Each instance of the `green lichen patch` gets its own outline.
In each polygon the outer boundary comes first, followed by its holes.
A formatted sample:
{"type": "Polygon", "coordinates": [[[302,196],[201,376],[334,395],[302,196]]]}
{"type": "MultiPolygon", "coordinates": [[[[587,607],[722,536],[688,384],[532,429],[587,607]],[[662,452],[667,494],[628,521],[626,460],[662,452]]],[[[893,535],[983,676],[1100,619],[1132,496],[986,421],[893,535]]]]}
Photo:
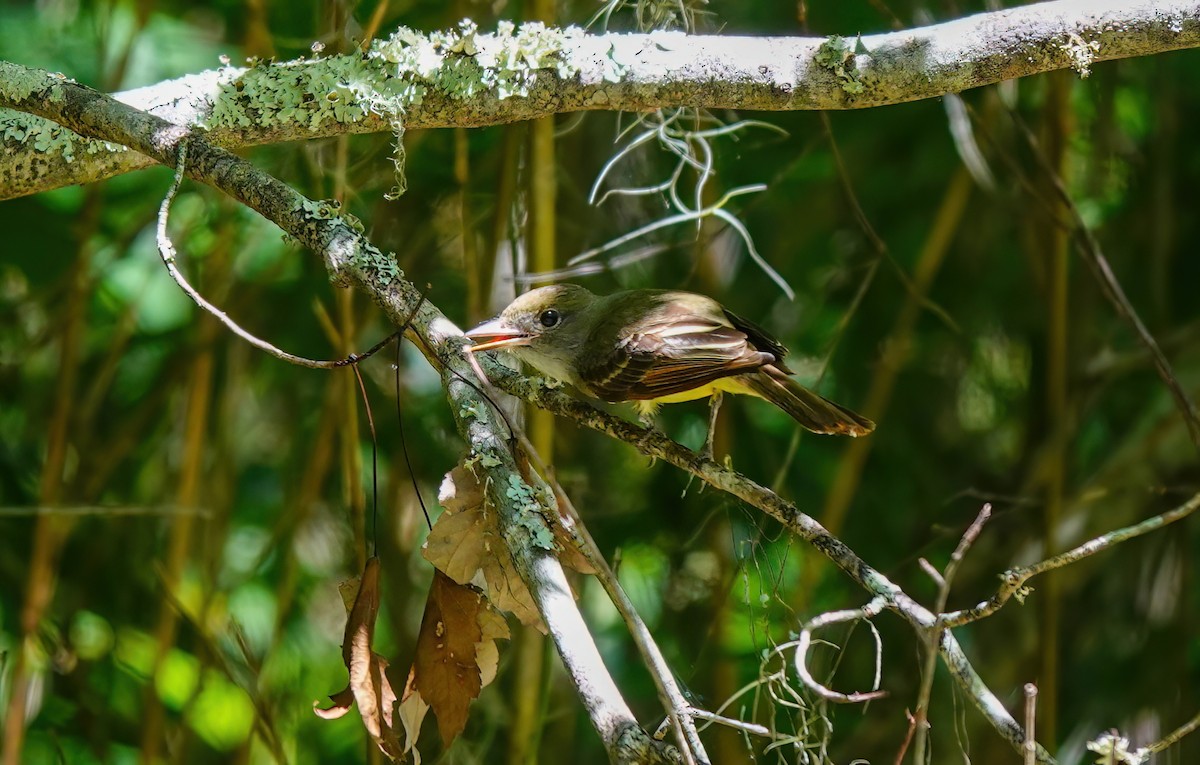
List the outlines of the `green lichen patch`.
{"type": "MultiPolygon", "coordinates": [[[[82,137],[72,131],[46,119],[18,111],[0,108],[0,143],[19,143],[39,153],[61,154],[66,162],[73,162],[77,155],[125,151],[125,147],[82,137]]],[[[66,97],[58,83],[71,82],[65,76],[6,62],[0,62],[0,103],[20,104],[32,98],[60,102],[66,97]]]]}
{"type": "Polygon", "coordinates": [[[516,532],[527,536],[527,541],[537,547],[552,551],[556,550],[554,537],[542,515],[543,507],[536,492],[515,474],[509,474],[508,485],[505,489],[505,496],[516,504],[521,511],[516,520],[516,532]]]}
{"type": "Polygon", "coordinates": [[[26,100],[35,93],[47,90],[51,91],[44,96],[55,102],[61,101],[64,97],[60,90],[54,86],[54,81],[68,81],[64,75],[48,73],[44,70],[26,67],[8,62],[0,62],[0,101],[12,103],[26,100]]]}
{"type": "Polygon", "coordinates": [[[490,92],[500,99],[528,94],[540,71],[552,71],[562,78],[573,76],[579,70],[567,54],[570,44],[584,34],[579,28],[556,29],[534,21],[517,26],[510,22],[500,22],[494,34],[480,34],[474,22],[464,19],[456,29],[424,35],[403,26],[387,40],[374,44],[372,54],[395,66],[394,76],[412,83],[411,96],[418,99],[433,88],[455,98],[463,99],[475,96],[481,92],[490,92]]]}
{"type": "Polygon", "coordinates": [[[384,253],[372,245],[365,244],[358,251],[355,257],[355,261],[349,264],[351,268],[356,268],[368,276],[373,282],[381,287],[386,287],[398,281],[403,277],[403,273],[399,267],[393,253],[384,253]]]}
{"type": "Polygon", "coordinates": [[[211,128],[276,128],[287,125],[300,125],[315,131],[328,123],[350,123],[362,120],[367,112],[368,95],[379,86],[371,81],[371,69],[360,56],[341,56],[313,61],[301,61],[278,64],[257,63],[233,81],[223,84],[209,116],[203,126],[211,128]]]}
{"type": "Polygon", "coordinates": [[[837,77],[843,91],[852,95],[857,95],[862,93],[864,89],[855,61],[856,52],[849,44],[846,39],[836,35],[828,38],[818,49],[814,57],[814,61],[817,65],[834,73],[837,77]]]}
{"type": "Polygon", "coordinates": [[[390,121],[401,120],[405,109],[421,102],[431,91],[462,100],[488,91],[500,99],[528,94],[540,72],[552,72],[561,77],[570,77],[579,71],[568,54],[571,43],[584,34],[578,28],[556,29],[538,23],[514,24],[502,21],[495,33],[481,35],[473,21],[464,20],[455,29],[424,34],[402,27],[387,39],[375,41],[367,52],[278,63],[257,63],[221,88],[205,127],[244,128],[270,128],[298,124],[315,131],[328,123],[355,123],[372,113],[390,121]]]}
{"type": "Polygon", "coordinates": [[[73,162],[78,155],[128,151],[126,147],[108,142],[85,138],[68,129],[48,120],[21,112],[10,110],[0,109],[0,143],[17,142],[26,147],[32,147],[36,152],[61,155],[66,162],[73,162]]]}
{"type": "Polygon", "coordinates": [[[463,20],[455,29],[424,34],[402,27],[385,40],[375,40],[367,52],[278,63],[258,62],[220,87],[211,112],[201,127],[233,129],[278,129],[299,125],[315,132],[330,124],[355,124],[373,115],[390,123],[397,138],[397,183],[389,198],[395,198],[404,192],[403,114],[433,93],[461,100],[489,92],[499,99],[528,95],[540,73],[551,72],[565,79],[580,71],[569,55],[573,43],[585,34],[578,28],[556,29],[537,23],[500,22],[495,33],[481,34],[473,21],[463,20]]]}

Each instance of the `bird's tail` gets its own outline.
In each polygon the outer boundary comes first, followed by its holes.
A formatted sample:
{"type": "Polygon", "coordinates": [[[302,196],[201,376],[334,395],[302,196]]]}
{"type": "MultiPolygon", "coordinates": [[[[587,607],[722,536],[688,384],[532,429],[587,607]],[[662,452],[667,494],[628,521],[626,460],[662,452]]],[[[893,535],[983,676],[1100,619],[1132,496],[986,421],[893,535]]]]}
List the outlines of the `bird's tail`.
{"type": "Polygon", "coordinates": [[[876,427],[873,422],[801,385],[780,370],[768,366],[749,374],[738,375],[736,379],[745,385],[749,392],[762,397],[778,406],[805,428],[815,433],[857,436],[869,434],[876,427]]]}

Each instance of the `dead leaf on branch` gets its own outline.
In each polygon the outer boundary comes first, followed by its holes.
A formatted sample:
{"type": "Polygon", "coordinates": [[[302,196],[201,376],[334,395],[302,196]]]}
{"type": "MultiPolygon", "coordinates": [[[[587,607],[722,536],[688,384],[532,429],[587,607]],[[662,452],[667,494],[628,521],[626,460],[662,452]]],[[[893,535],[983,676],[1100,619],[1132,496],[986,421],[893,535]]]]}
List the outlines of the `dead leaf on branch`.
{"type": "Polygon", "coordinates": [[[398,710],[398,715],[405,732],[404,756],[412,752],[414,765],[421,765],[421,754],[415,747],[425,717],[430,708],[415,687],[415,665],[410,669],[398,710]]]}
{"type": "Polygon", "coordinates": [[[325,719],[336,719],[345,715],[353,704],[357,703],[364,726],[382,752],[392,760],[400,759],[403,751],[393,725],[393,712],[397,701],[397,697],[386,675],[387,660],[372,650],[374,630],[379,608],[379,590],[380,568],[379,559],[373,556],[367,562],[360,580],[358,590],[349,613],[342,646],[343,659],[349,673],[349,681],[346,688],[331,696],[332,707],[322,709],[314,701],[314,713],[325,719]]]}
{"type": "Polygon", "coordinates": [[[552,530],[558,549],[558,557],[561,564],[582,574],[589,575],[595,575],[598,571],[585,556],[566,529],[564,524],[573,523],[570,519],[562,518],[558,523],[554,524],[552,530]]]}
{"type": "MultiPolygon", "coordinates": [[[[517,572],[509,550],[500,532],[497,513],[488,498],[483,484],[472,470],[460,464],[447,474],[439,490],[439,501],[445,511],[434,525],[422,552],[425,558],[460,585],[475,581],[483,586],[490,602],[501,610],[511,612],[524,623],[547,632],[532,596],[517,572]]],[[[554,535],[561,562],[583,573],[595,573],[593,569],[559,525],[555,524],[554,535]]]]}
{"type": "Polygon", "coordinates": [[[483,485],[471,470],[460,464],[447,474],[439,490],[439,501],[444,509],[430,533],[422,552],[426,559],[458,584],[467,584],[476,578],[476,572],[482,572],[483,586],[491,603],[499,609],[511,612],[524,623],[546,631],[531,594],[520,577],[499,529],[497,512],[487,498],[483,485]]]}
{"type": "Polygon", "coordinates": [[[441,572],[435,570],[417,642],[413,685],[436,715],[441,736],[446,746],[465,728],[470,701],[477,697],[483,686],[481,669],[477,661],[478,645],[484,640],[480,614],[487,612],[487,605],[480,593],[474,589],[457,583],[441,572]]]}
{"type": "Polygon", "coordinates": [[[397,714],[406,734],[404,753],[412,752],[415,765],[421,765],[421,756],[415,745],[424,718],[431,707],[438,718],[439,730],[446,745],[465,727],[467,706],[474,697],[495,679],[499,656],[496,640],[510,638],[510,633],[504,616],[489,605],[479,592],[472,588],[457,584],[436,570],[418,638],[417,659],[409,673],[397,714]],[[451,657],[454,652],[473,654],[477,673],[472,674],[466,666],[466,656],[451,657]],[[466,621],[473,611],[476,628],[472,630],[466,621]],[[471,649],[466,649],[466,641],[475,636],[479,636],[471,649]],[[452,620],[439,618],[447,608],[451,611],[452,620]]]}

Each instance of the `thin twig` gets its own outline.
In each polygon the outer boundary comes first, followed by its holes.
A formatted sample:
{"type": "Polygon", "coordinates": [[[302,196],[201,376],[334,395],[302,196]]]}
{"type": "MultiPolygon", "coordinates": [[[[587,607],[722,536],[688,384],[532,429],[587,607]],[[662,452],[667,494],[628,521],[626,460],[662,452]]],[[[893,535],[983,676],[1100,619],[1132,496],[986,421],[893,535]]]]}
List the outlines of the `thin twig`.
{"type": "Polygon", "coordinates": [[[177,252],[167,232],[170,208],[184,177],[190,140],[185,136],[178,143],[174,178],[160,206],[156,235],[159,252],[169,274],[184,293],[202,309],[212,315],[233,333],[257,348],[277,358],[302,367],[322,369],[339,368],[356,362],[371,355],[386,345],[394,335],[382,340],[366,353],[337,360],[315,360],[291,354],[256,336],[241,327],[224,312],[205,299],[189,282],[177,266],[177,252]]]}
{"type": "Polygon", "coordinates": [[[812,633],[817,629],[840,623],[861,620],[869,620],[880,613],[888,605],[886,599],[877,596],[861,608],[840,610],[819,615],[804,624],[796,642],[795,667],[802,682],[812,691],[825,700],[837,703],[860,703],[886,696],[886,692],[876,689],[869,692],[856,692],[847,694],[832,690],[814,679],[807,667],[807,656],[812,640],[812,633]]]}
{"type": "MultiPolygon", "coordinates": [[[[913,717],[913,740],[914,762],[920,765],[926,761],[926,748],[928,732],[928,711],[941,641],[942,628],[936,625],[926,635],[927,646],[916,707],[913,717]]],[[[984,504],[976,518],[964,533],[944,569],[940,574],[922,559],[938,586],[938,592],[934,613],[939,614],[944,612],[955,576],[964,557],[979,535],[991,515],[991,504],[984,504]]]]}
{"type": "Polygon", "coordinates": [[[708,722],[722,725],[746,732],[758,736],[769,738],[779,738],[765,726],[723,716],[706,710],[694,707],[688,707],[686,711],[687,715],[704,720],[708,722]]]}
{"type": "Polygon", "coordinates": [[[1176,743],[1189,734],[1194,732],[1200,729],[1200,712],[1182,725],[1160,740],[1147,746],[1146,749],[1148,753],[1156,753],[1164,751],[1169,747],[1176,743]]]}
{"type": "Polygon", "coordinates": [[[1027,580],[1040,574],[1062,567],[1111,548],[1118,544],[1154,531],[1187,517],[1200,508],[1200,493],[1180,506],[1136,524],[1106,533],[1068,551],[1031,565],[1010,569],[1001,576],[1003,583],[994,596],[970,608],[941,614],[937,617],[939,628],[952,629],[987,617],[999,610],[1015,595],[1023,599],[1027,580]]]}
{"type": "Polygon", "coordinates": [[[1183,418],[1190,437],[1197,449],[1200,449],[1200,415],[1194,402],[1179,382],[1167,358],[1133,306],[1115,275],[1094,234],[1084,219],[1062,179],[1048,161],[1036,137],[1014,111],[1010,113],[1062,204],[1069,212],[1074,224],[1076,249],[1089,266],[1100,285],[1102,292],[1112,305],[1118,316],[1128,323],[1151,357],[1156,371],[1170,392],[1183,418]]]}

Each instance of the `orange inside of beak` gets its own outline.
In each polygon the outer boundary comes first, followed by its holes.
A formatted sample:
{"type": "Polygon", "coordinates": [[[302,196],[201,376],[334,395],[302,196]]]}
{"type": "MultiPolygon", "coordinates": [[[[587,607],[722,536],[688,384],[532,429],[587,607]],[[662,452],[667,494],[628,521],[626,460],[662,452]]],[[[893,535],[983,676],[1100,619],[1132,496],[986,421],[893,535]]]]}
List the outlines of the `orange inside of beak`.
{"type": "Polygon", "coordinates": [[[472,353],[500,348],[529,345],[529,338],[521,335],[516,336],[486,337],[480,339],[484,341],[477,343],[467,348],[467,351],[472,353]]]}

